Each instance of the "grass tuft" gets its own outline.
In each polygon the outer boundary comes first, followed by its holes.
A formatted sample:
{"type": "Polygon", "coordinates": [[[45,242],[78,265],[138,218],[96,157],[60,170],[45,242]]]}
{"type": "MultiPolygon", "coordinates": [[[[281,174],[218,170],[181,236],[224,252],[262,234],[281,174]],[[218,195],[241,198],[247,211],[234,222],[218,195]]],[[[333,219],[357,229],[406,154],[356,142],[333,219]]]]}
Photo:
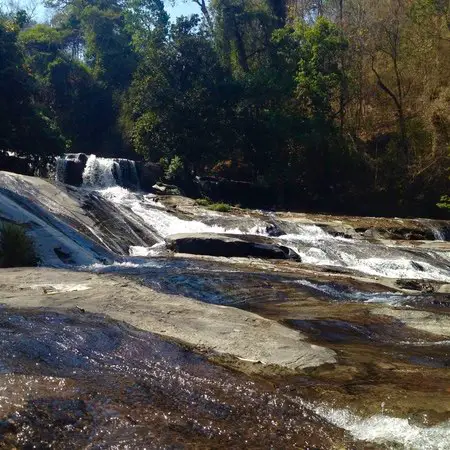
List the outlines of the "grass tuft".
{"type": "Polygon", "coordinates": [[[32,239],[27,235],[24,228],[18,224],[4,223],[0,225],[0,267],[4,268],[9,267],[25,267],[36,266],[38,262],[38,258],[34,246],[32,239]]]}
{"type": "Polygon", "coordinates": [[[209,199],[205,198],[200,198],[195,201],[195,203],[199,206],[207,207],[211,205],[212,203],[209,199]]]}
{"type": "Polygon", "coordinates": [[[207,208],[213,211],[222,212],[229,212],[232,210],[232,206],[228,204],[224,203],[214,203],[210,205],[207,208]]]}

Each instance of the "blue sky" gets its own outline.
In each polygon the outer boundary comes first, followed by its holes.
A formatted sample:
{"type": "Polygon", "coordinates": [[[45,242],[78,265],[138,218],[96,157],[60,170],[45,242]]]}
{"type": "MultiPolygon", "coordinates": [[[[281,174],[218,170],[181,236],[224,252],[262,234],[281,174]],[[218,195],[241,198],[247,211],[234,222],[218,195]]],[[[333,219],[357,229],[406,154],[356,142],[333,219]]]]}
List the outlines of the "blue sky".
{"type": "MultiPolygon", "coordinates": [[[[183,15],[188,15],[196,13],[196,14],[200,14],[200,7],[191,0],[186,1],[180,0],[176,0],[174,7],[166,0],[166,8],[172,20],[177,17],[183,15]]],[[[43,21],[47,19],[50,13],[45,9],[41,3],[37,6],[35,17],[36,20],[43,21]]],[[[21,0],[24,5],[28,4],[27,0],[21,0]]]]}

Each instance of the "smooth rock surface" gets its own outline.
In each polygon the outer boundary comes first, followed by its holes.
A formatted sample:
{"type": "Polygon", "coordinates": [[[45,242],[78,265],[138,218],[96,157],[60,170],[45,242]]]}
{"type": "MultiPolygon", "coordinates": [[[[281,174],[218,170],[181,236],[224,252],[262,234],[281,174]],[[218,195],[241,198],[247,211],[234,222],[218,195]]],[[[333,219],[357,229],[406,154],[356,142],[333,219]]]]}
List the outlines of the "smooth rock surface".
{"type": "Polygon", "coordinates": [[[326,363],[335,363],[335,351],[305,342],[305,335],[271,320],[265,319],[253,313],[228,307],[207,304],[178,295],[170,295],[158,292],[129,280],[115,276],[39,268],[37,269],[5,269],[1,271],[0,284],[0,302],[15,307],[48,307],[54,309],[76,308],[90,312],[104,314],[114,319],[123,321],[135,327],[180,340],[199,349],[232,355],[242,360],[280,366],[287,369],[293,370],[319,366],[326,363]]]}
{"type": "Polygon", "coordinates": [[[450,315],[432,313],[432,312],[408,309],[378,308],[371,311],[371,314],[384,315],[396,318],[410,327],[416,329],[445,337],[450,339],[450,315]]]}

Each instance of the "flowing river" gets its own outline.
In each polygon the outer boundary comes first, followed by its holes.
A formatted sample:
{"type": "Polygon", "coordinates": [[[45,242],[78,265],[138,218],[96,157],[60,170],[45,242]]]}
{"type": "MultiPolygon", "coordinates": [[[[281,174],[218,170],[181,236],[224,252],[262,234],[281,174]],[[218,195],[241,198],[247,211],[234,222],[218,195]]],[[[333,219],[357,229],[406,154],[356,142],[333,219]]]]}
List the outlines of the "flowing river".
{"type": "Polygon", "coordinates": [[[362,448],[450,449],[450,251],[448,223],[421,219],[386,219],[339,217],[234,209],[229,213],[218,213],[199,206],[190,199],[139,192],[139,176],[132,161],[99,158],[91,154],[84,169],[81,188],[63,185],[66,159],[58,162],[58,184],[0,172],[0,219],[24,223],[35,240],[43,268],[21,275],[20,269],[0,273],[0,448],[362,448]],[[323,362],[279,364],[270,359],[285,353],[285,342],[272,351],[268,340],[256,358],[243,356],[231,346],[221,350],[221,329],[215,330],[206,317],[209,310],[242,313],[242,321],[230,327],[244,346],[244,327],[274,327],[322,353],[323,362]],[[165,243],[179,233],[194,235],[224,235],[259,240],[291,249],[300,261],[176,254],[165,243]],[[169,306],[157,321],[162,327],[141,327],[146,313],[145,298],[154,296],[161,304],[175,301],[186,314],[196,305],[206,315],[194,318],[202,325],[190,336],[178,334],[185,317],[169,306]],[[142,313],[134,312],[136,298],[119,290],[129,282],[143,297],[142,313]],[[90,309],[100,297],[105,299],[102,308],[90,309]],[[115,283],[110,292],[107,283],[115,283]]]}

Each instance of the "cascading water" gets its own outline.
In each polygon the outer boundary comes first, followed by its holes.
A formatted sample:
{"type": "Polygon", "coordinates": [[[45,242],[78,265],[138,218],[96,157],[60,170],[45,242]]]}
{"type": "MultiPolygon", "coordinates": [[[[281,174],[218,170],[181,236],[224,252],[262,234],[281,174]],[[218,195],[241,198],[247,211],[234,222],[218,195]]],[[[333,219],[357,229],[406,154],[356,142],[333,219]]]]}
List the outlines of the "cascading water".
{"type": "Polygon", "coordinates": [[[356,240],[347,238],[332,236],[316,225],[297,224],[297,232],[281,236],[277,239],[285,242],[299,253],[304,263],[348,268],[371,275],[392,278],[415,278],[420,279],[425,278],[442,281],[450,281],[450,267],[445,253],[441,255],[438,251],[425,252],[401,247],[388,247],[380,243],[373,243],[363,240],[356,240]]]}
{"type": "MultiPolygon", "coordinates": [[[[63,183],[70,175],[80,188],[64,188],[39,179],[25,179],[0,173],[0,219],[23,223],[37,242],[43,265],[73,269],[61,280],[61,271],[31,270],[20,278],[20,268],[0,283],[0,297],[17,307],[19,299],[27,305],[39,296],[44,305],[78,307],[68,320],[54,315],[37,317],[35,312],[8,311],[0,304],[0,346],[6,347],[0,369],[11,366],[5,385],[11,398],[19,392],[22,375],[32,375],[43,391],[36,391],[38,399],[20,408],[11,403],[18,437],[28,429],[30,442],[43,425],[61,424],[61,436],[69,436],[72,425],[56,409],[61,391],[52,388],[55,378],[41,375],[67,376],[70,386],[75,386],[74,397],[65,406],[77,416],[81,407],[87,419],[93,415],[105,419],[98,428],[105,437],[120,421],[114,402],[126,400],[123,422],[145,439],[160,428],[144,423],[154,417],[154,383],[146,384],[155,366],[159,371],[154,379],[161,380],[161,366],[166,375],[161,404],[200,384],[200,389],[188,397],[182,416],[176,415],[180,407],[170,403],[158,417],[174,417],[175,430],[187,430],[178,424],[181,416],[197,430],[198,413],[188,408],[202,399],[213,399],[217,436],[238,436],[238,446],[248,438],[244,434],[255,422],[253,410],[261,404],[262,419],[269,403],[274,431],[289,441],[284,446],[278,437],[271,446],[290,448],[292,432],[310,416],[321,421],[310,430],[316,437],[326,422],[348,432],[347,437],[393,447],[444,450],[450,443],[448,353],[450,330],[448,292],[450,277],[450,253],[446,242],[430,242],[382,241],[333,227],[341,219],[322,221],[312,216],[258,212],[218,213],[198,208],[187,209],[187,200],[172,198],[166,202],[153,195],[131,190],[138,185],[138,171],[132,161],[101,158],[79,154],[57,161],[57,179],[63,183]],[[202,374],[205,364],[189,363],[185,349],[174,359],[150,361],[158,354],[159,340],[108,324],[106,330],[103,317],[89,319],[90,306],[96,304],[102,314],[118,314],[119,319],[139,316],[138,322],[161,335],[184,341],[176,333],[186,325],[189,337],[204,332],[225,336],[227,354],[236,355],[233,342],[243,342],[253,351],[253,342],[246,334],[246,325],[208,314],[221,314],[231,307],[253,312],[261,317],[248,322],[248,327],[264,326],[264,336],[271,327],[280,326],[302,340],[314,342],[313,353],[323,346],[337,352],[334,368],[319,366],[312,373],[284,380],[276,368],[276,398],[269,398],[263,385],[257,396],[246,394],[257,402],[250,408],[245,428],[233,419],[223,425],[244,390],[239,377],[224,371],[224,380],[235,380],[224,392],[233,399],[211,397],[208,385],[221,395],[220,386],[211,384],[220,377],[218,372],[202,374]],[[304,264],[292,262],[161,257],[165,238],[176,233],[207,233],[258,234],[297,251],[304,264]],[[180,379],[180,360],[201,371],[181,378],[183,390],[171,381],[180,379]],[[146,396],[149,406],[138,419],[129,420],[131,412],[142,407],[146,396]],[[192,299],[208,304],[204,314],[194,314],[192,299]],[[302,415],[280,403],[287,400],[303,406],[302,415]],[[92,282],[95,273],[118,273],[120,277],[101,275],[98,290],[92,282]],[[112,385],[113,391],[102,392],[106,405],[98,406],[98,391],[112,385]],[[80,386],[87,391],[88,407],[80,403],[80,386]],[[83,274],[82,282],[73,281],[74,273],[83,274]],[[22,290],[31,283],[33,292],[25,295],[22,290]],[[113,284],[103,298],[108,278],[113,284]],[[36,416],[36,405],[44,409],[42,416],[36,416]],[[123,397],[137,386],[136,396],[123,397]],[[95,385],[107,377],[112,382],[95,385]],[[128,251],[134,257],[119,258],[128,251]],[[18,332],[8,333],[13,323],[18,332]],[[231,331],[221,327],[232,322],[231,331]],[[191,388],[185,383],[190,379],[195,381],[191,388]],[[128,344],[137,350],[131,355],[128,344]],[[160,256],[151,259],[135,256],[160,256]],[[123,382],[126,389],[117,391],[123,382]],[[94,240],[102,244],[94,248],[94,240]]],[[[425,229],[447,230],[445,223],[416,221],[425,229]]],[[[210,445],[211,414],[207,413],[204,421],[210,445]]],[[[271,368],[259,362],[250,368],[264,367],[264,376],[270,377],[271,368]]],[[[9,402],[7,395],[0,395],[0,408],[9,402]]],[[[243,358],[238,364],[243,367],[253,362],[243,358]]],[[[285,348],[284,337],[274,351],[285,348]]],[[[211,349],[200,339],[202,349],[211,349]]]]}
{"type": "MultiPolygon", "coordinates": [[[[424,278],[441,281],[450,281],[450,267],[445,253],[407,249],[400,246],[388,247],[381,243],[372,243],[362,239],[356,240],[333,236],[316,225],[294,223],[278,221],[279,228],[290,230],[289,234],[278,237],[271,237],[267,231],[267,225],[274,222],[273,216],[267,216],[267,220],[226,215],[226,219],[220,215],[205,212],[191,220],[179,217],[156,202],[153,195],[134,192],[123,187],[125,179],[130,179],[130,172],[134,177],[137,169],[126,160],[102,158],[90,155],[83,173],[83,187],[96,190],[100,196],[139,220],[160,237],[160,242],[170,235],[181,233],[219,233],[253,235],[257,234],[272,238],[275,242],[293,248],[301,257],[304,263],[322,266],[342,267],[374,276],[393,278],[424,278]]],[[[162,247],[159,243],[156,248],[142,247],[138,245],[130,247],[130,254],[142,256],[158,255],[162,247]]]]}
{"type": "Polygon", "coordinates": [[[56,181],[69,184],[78,185],[86,188],[95,189],[102,189],[116,186],[120,186],[132,189],[139,189],[140,182],[135,161],[119,158],[102,158],[92,154],[88,156],[84,154],[81,153],[77,154],[67,154],[63,157],[56,158],[56,168],[55,175],[56,181]]]}
{"type": "Polygon", "coordinates": [[[114,159],[98,158],[94,155],[90,155],[87,161],[83,174],[83,187],[92,188],[106,188],[116,186],[120,180],[120,166],[114,159]]]}
{"type": "Polygon", "coordinates": [[[63,183],[65,182],[65,180],[67,169],[67,159],[63,157],[57,157],[55,163],[56,164],[55,171],[55,177],[56,181],[63,183]]]}
{"type": "Polygon", "coordinates": [[[99,189],[100,188],[109,188],[117,186],[139,189],[139,180],[135,161],[124,159],[114,159],[97,157],[94,155],[90,155],[87,161],[83,174],[83,187],[99,189]]]}
{"type": "Polygon", "coordinates": [[[445,241],[446,240],[446,236],[444,230],[440,227],[436,225],[431,221],[426,219],[418,219],[419,224],[420,223],[430,230],[435,240],[441,241],[445,241]]]}

